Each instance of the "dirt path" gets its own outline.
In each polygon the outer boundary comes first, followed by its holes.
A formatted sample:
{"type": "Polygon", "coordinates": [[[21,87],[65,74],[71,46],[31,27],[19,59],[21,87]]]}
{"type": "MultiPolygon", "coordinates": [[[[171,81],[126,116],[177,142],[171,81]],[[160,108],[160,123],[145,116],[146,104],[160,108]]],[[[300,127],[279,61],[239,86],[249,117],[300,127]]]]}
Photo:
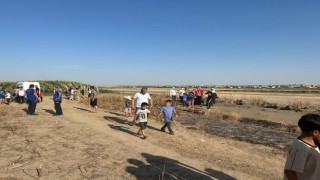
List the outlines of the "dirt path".
{"type": "Polygon", "coordinates": [[[127,125],[128,120],[119,113],[102,110],[97,114],[88,113],[89,107],[81,105],[77,102],[63,101],[64,116],[56,117],[51,115],[53,103],[49,101],[38,104],[37,110],[38,116],[27,116],[23,110],[27,105],[12,104],[8,115],[0,117],[0,179],[158,179],[164,169],[166,179],[281,179],[284,160],[283,152],[272,148],[205,134],[195,130],[188,129],[178,124],[174,126],[177,135],[173,136],[159,131],[161,123],[152,119],[149,122],[150,127],[147,131],[149,138],[145,141],[134,135],[139,128],[127,125]]]}

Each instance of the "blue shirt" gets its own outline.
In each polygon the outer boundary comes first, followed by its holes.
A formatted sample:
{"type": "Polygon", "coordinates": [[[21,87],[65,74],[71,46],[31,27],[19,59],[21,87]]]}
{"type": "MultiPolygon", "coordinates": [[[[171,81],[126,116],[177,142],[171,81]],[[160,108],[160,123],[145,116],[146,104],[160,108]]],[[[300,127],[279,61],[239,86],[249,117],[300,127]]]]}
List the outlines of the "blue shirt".
{"type": "Polygon", "coordinates": [[[183,95],[183,96],[182,100],[185,101],[187,101],[187,95],[183,95]]]}
{"type": "Polygon", "coordinates": [[[162,107],[160,110],[163,115],[166,122],[171,122],[172,120],[173,113],[175,112],[175,108],[174,108],[171,106],[164,106],[166,107],[162,107]]]}
{"type": "Polygon", "coordinates": [[[195,94],[193,93],[189,93],[187,98],[190,100],[194,99],[195,98],[195,94]]]}
{"type": "Polygon", "coordinates": [[[27,97],[27,101],[35,101],[36,100],[36,96],[34,95],[35,91],[35,89],[27,89],[26,91],[27,97]]]}
{"type": "Polygon", "coordinates": [[[53,100],[55,102],[62,102],[62,96],[59,98],[58,99],[59,95],[59,91],[61,94],[60,90],[56,90],[54,91],[53,100]]]}

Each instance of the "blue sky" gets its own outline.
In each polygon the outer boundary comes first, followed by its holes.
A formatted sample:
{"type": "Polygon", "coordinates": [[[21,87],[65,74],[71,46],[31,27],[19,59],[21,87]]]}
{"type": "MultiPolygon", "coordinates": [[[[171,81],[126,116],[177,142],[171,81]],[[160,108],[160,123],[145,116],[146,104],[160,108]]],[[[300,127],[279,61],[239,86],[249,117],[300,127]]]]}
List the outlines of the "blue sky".
{"type": "Polygon", "coordinates": [[[319,75],[320,59],[320,0],[303,1],[299,0],[270,0],[266,1],[248,0],[204,0],[200,1],[182,0],[119,0],[115,1],[97,0],[44,0],[14,0],[0,0],[0,60],[1,64],[0,81],[37,79],[42,80],[74,80],[99,85],[166,85],[195,84],[261,84],[320,83],[319,75]]]}

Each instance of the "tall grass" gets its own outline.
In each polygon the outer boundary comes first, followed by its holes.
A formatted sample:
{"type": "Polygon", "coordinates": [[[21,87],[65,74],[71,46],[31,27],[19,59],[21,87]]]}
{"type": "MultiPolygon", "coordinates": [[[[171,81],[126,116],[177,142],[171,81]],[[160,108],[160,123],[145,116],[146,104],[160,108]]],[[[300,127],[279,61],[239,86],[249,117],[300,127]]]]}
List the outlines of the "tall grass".
{"type": "Polygon", "coordinates": [[[267,107],[271,105],[274,107],[278,107],[278,109],[281,109],[285,107],[289,107],[289,109],[296,110],[305,110],[303,109],[313,110],[320,109],[320,104],[319,102],[315,100],[312,102],[308,101],[304,101],[301,99],[294,100],[285,98],[276,98],[278,99],[272,98],[268,99],[268,97],[252,96],[246,96],[234,95],[226,94],[228,95],[223,95],[217,100],[221,103],[229,104],[246,105],[258,107],[267,107]]]}
{"type": "Polygon", "coordinates": [[[8,115],[10,110],[7,106],[8,105],[0,105],[0,116],[7,116],[8,115]]]}
{"type": "Polygon", "coordinates": [[[224,113],[220,111],[212,109],[213,110],[209,110],[205,112],[204,116],[206,119],[219,120],[232,120],[236,121],[241,119],[241,116],[238,114],[234,112],[228,113],[224,113]]]}
{"type": "MultiPolygon", "coordinates": [[[[99,96],[98,97],[98,107],[104,109],[112,111],[117,111],[119,112],[124,111],[125,107],[125,102],[124,95],[114,94],[103,94],[99,96]]],[[[156,116],[159,112],[159,109],[163,106],[164,106],[166,100],[170,98],[169,96],[163,95],[159,94],[161,95],[152,95],[153,105],[154,106],[150,109],[151,113],[152,116],[156,116]]],[[[88,98],[80,100],[80,102],[84,104],[89,105],[89,99],[88,98]]]]}

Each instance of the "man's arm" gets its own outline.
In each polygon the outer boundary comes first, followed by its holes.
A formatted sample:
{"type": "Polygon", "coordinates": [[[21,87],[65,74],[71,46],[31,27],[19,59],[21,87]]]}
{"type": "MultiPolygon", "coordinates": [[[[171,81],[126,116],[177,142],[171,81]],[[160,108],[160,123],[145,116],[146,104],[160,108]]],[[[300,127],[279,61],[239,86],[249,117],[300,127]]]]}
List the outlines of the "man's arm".
{"type": "Polygon", "coordinates": [[[134,117],[134,121],[137,121],[139,114],[136,114],[134,117]]]}
{"type": "Polygon", "coordinates": [[[177,119],[178,116],[176,112],[175,110],[174,113],[174,114],[177,119]]]}
{"type": "Polygon", "coordinates": [[[161,118],[162,112],[160,112],[157,117],[159,120],[161,118]]]}
{"type": "Polygon", "coordinates": [[[295,171],[287,170],[284,171],[284,172],[288,180],[299,180],[295,171]]]}
{"type": "Polygon", "coordinates": [[[61,92],[59,90],[58,93],[58,98],[56,99],[60,99],[62,96],[61,92]]]}
{"type": "Polygon", "coordinates": [[[131,109],[134,110],[135,110],[135,99],[133,98],[131,102],[131,109]]]}
{"type": "Polygon", "coordinates": [[[150,105],[149,106],[151,109],[153,106],[153,101],[150,97],[149,102],[150,105]]]}

